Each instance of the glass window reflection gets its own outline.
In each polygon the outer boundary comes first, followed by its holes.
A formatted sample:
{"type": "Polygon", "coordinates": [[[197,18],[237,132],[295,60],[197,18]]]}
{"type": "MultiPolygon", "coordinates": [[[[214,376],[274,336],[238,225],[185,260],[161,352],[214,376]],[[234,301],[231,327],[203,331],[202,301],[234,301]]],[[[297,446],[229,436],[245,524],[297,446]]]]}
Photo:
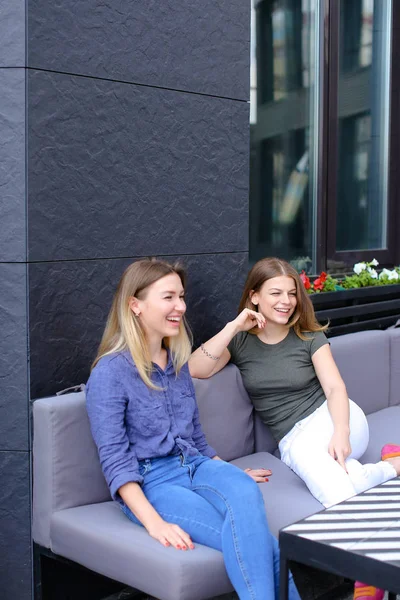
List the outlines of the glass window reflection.
{"type": "Polygon", "coordinates": [[[317,99],[314,83],[317,79],[318,61],[317,55],[318,39],[316,8],[319,2],[312,0],[252,0],[251,134],[250,231],[250,257],[253,262],[266,255],[277,255],[293,262],[296,267],[311,271],[315,262],[315,221],[316,199],[315,186],[317,99]]]}
{"type": "Polygon", "coordinates": [[[349,251],[386,248],[388,185],[389,103],[389,91],[391,1],[387,0],[342,0],[340,7],[340,40],[338,100],[338,121],[339,135],[337,181],[337,208],[336,245],[338,251],[349,251]]]}

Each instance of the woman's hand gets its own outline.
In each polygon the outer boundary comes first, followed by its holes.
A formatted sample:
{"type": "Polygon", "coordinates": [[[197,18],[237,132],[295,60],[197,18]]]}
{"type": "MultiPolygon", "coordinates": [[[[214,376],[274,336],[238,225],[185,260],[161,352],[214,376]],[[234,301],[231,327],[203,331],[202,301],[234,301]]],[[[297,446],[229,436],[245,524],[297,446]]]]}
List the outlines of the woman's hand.
{"type": "Polygon", "coordinates": [[[328,451],[331,456],[338,462],[343,469],[347,472],[345,461],[351,453],[351,447],[349,439],[349,432],[345,430],[335,430],[328,447],[328,451]]]}
{"type": "Polygon", "coordinates": [[[237,332],[244,331],[248,331],[255,327],[262,329],[266,326],[266,319],[261,313],[245,308],[236,318],[232,323],[235,325],[237,332]]]}
{"type": "Polygon", "coordinates": [[[167,547],[172,546],[179,550],[194,549],[194,545],[189,535],[177,525],[162,520],[156,525],[147,529],[150,536],[157,540],[163,545],[167,547]]]}
{"type": "Polygon", "coordinates": [[[260,483],[262,482],[269,481],[268,476],[272,475],[272,471],[268,469],[256,469],[246,468],[245,471],[255,482],[260,483]]]}

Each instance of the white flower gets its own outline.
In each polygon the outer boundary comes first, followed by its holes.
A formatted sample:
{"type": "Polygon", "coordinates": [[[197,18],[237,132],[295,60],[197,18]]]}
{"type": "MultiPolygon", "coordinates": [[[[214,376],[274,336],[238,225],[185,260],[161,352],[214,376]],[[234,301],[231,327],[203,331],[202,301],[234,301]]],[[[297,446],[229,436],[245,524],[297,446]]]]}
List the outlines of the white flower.
{"type": "Polygon", "coordinates": [[[371,276],[371,278],[376,279],[378,278],[378,275],[376,270],[371,268],[372,267],[368,267],[367,269],[369,273],[371,276]]]}
{"type": "Polygon", "coordinates": [[[381,279],[385,276],[390,277],[391,271],[385,268],[384,268],[379,275],[379,279],[381,279]]]}
{"type": "Polygon", "coordinates": [[[361,263],[356,263],[353,268],[353,271],[358,275],[363,271],[366,269],[366,263],[364,262],[359,262],[361,263]]]}
{"type": "Polygon", "coordinates": [[[379,263],[375,258],[368,264],[371,266],[378,266],[379,264],[379,263]]]}
{"type": "Polygon", "coordinates": [[[384,268],[380,274],[379,277],[381,280],[386,275],[389,281],[393,280],[397,280],[399,279],[399,275],[396,270],[389,270],[385,268],[384,268]]]}

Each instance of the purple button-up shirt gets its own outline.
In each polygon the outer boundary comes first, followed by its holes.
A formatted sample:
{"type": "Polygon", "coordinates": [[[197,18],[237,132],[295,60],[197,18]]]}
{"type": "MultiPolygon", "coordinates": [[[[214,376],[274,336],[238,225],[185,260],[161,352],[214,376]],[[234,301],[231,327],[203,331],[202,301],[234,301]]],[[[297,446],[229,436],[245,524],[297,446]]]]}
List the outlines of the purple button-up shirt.
{"type": "Polygon", "coordinates": [[[163,390],[158,391],[148,388],[141,378],[129,352],[125,351],[107,356],[101,359],[93,370],[87,384],[87,408],[93,437],[98,449],[102,469],[113,498],[119,502],[118,488],[129,482],[143,482],[138,467],[139,460],[183,453],[187,455],[194,455],[198,452],[211,458],[216,455],[216,451],[208,445],[201,428],[193,384],[186,363],[177,377],[170,356],[165,371],[154,363],[153,368],[152,381],[163,390]]]}

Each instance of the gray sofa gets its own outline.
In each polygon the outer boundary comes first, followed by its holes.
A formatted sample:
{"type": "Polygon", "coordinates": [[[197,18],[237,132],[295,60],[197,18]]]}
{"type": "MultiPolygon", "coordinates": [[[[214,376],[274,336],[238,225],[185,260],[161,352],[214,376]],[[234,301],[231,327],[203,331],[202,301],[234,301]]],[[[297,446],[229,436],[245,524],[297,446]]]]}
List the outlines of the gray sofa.
{"type": "MultiPolygon", "coordinates": [[[[33,407],[33,539],[39,549],[49,549],[56,555],[67,558],[96,572],[143,591],[162,600],[199,600],[230,592],[232,588],[225,571],[222,556],[219,552],[200,545],[192,552],[185,553],[164,547],[150,537],[144,529],[130,522],[116,504],[112,502],[101,471],[96,449],[92,440],[85,408],[85,393],[81,391],[35,401],[33,407]]],[[[210,443],[225,460],[231,461],[239,467],[267,467],[273,470],[269,483],[260,484],[272,533],[277,535],[280,528],[324,508],[310,494],[302,481],[275,456],[277,448],[268,430],[255,415],[236,366],[229,365],[209,380],[196,380],[195,384],[202,425],[210,443]]],[[[386,331],[371,331],[346,335],[331,339],[332,350],[347,387],[349,396],[361,406],[367,414],[370,428],[370,443],[362,462],[379,461],[381,446],[387,442],[400,442],[400,328],[386,331]]]]}

